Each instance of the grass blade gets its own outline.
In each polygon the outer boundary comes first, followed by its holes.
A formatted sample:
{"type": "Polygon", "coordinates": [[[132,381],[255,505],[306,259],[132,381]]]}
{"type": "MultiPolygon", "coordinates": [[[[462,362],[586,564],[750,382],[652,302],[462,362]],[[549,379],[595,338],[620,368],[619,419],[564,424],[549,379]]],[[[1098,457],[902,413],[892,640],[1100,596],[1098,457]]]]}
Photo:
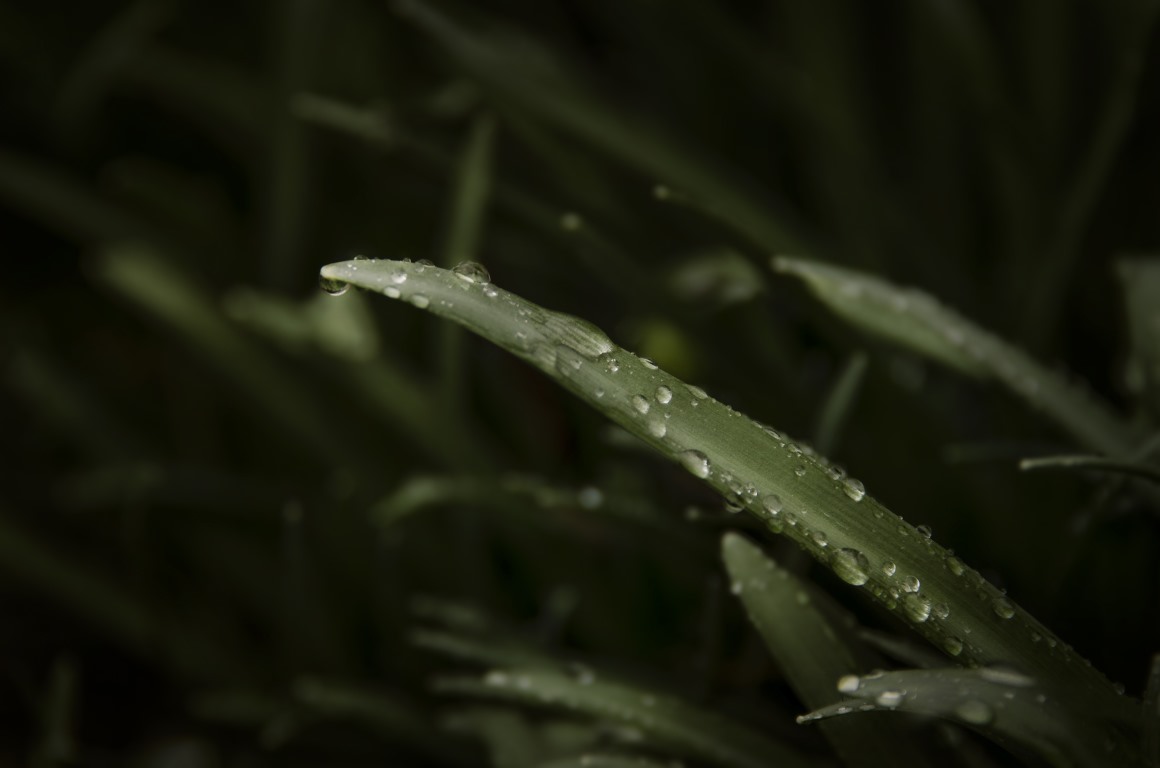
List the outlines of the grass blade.
{"type": "Polygon", "coordinates": [[[860,351],[851,356],[829,393],[819,418],[815,436],[814,444],[818,451],[824,454],[831,453],[836,445],[841,431],[855,403],[869,364],[869,357],[867,353],[860,351]]]}
{"type": "Polygon", "coordinates": [[[798,718],[802,723],[870,711],[890,711],[907,712],[949,719],[975,729],[998,743],[1013,749],[1031,750],[1053,766],[1099,766],[1108,764],[1109,756],[1090,752],[1092,744],[1116,745],[1109,738],[1109,725],[1096,718],[1081,720],[1074,718],[1032,678],[1005,668],[907,670],[841,678],[837,690],[864,703],[843,702],[830,705],[798,718]]]}
{"type": "Polygon", "coordinates": [[[517,702],[535,706],[549,706],[627,725],[679,751],[716,764],[736,768],[760,768],[773,765],[789,768],[811,764],[804,756],[707,711],[700,710],[675,699],[592,677],[574,677],[546,670],[493,670],[481,679],[468,677],[444,678],[435,682],[437,692],[517,702]]]}
{"type": "Polygon", "coordinates": [[[1126,303],[1131,351],[1128,374],[1129,385],[1136,391],[1141,401],[1155,416],[1160,417],[1160,258],[1126,260],[1120,263],[1118,270],[1126,303]]]}
{"type": "Polygon", "coordinates": [[[1080,455],[1062,455],[1031,458],[1021,460],[1018,467],[1022,470],[1059,469],[1063,470],[1076,469],[1135,476],[1160,485],[1160,472],[1151,467],[1094,456],[1080,455]]]}
{"type": "Polygon", "coordinates": [[[773,531],[784,534],[852,585],[860,588],[947,654],[968,665],[1011,664],[1060,687],[1060,695],[1074,702],[1078,711],[1099,705],[1128,719],[1138,719],[1138,708],[1117,693],[1109,682],[1041,624],[973,570],[866,494],[860,482],[848,477],[819,456],[621,348],[590,322],[545,309],[491,284],[427,265],[385,261],[345,261],[324,267],[320,274],[328,290],[339,291],[352,284],[383,293],[457,322],[533,365],[641,440],[756,515],[773,531]],[[856,569],[845,567],[843,552],[857,550],[856,569]]]}
{"type": "Polygon", "coordinates": [[[963,372],[980,378],[997,380],[1035,408],[1042,411],[1082,443],[1102,453],[1114,456],[1129,455],[1140,441],[1137,433],[1105,404],[1030,358],[1026,353],[977,326],[921,291],[898,287],[876,277],[848,269],[798,259],[775,258],[773,269],[801,278],[821,301],[849,323],[963,372]]]}
{"type": "MultiPolygon", "coordinates": [[[[864,670],[865,651],[851,635],[844,637],[811,602],[806,586],[791,573],[763,555],[759,549],[737,534],[729,533],[722,539],[722,553],[733,587],[777,664],[803,703],[813,710],[833,701],[834,687],[839,678],[864,670]]],[[[852,718],[823,724],[823,731],[844,764],[853,768],[893,764],[920,767],[928,764],[911,736],[891,726],[852,718]]]]}

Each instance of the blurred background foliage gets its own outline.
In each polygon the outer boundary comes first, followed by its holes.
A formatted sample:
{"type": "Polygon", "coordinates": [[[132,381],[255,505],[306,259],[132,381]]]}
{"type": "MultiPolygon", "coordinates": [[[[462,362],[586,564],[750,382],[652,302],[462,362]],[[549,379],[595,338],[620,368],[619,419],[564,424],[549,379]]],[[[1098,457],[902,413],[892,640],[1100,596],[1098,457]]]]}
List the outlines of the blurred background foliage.
{"type": "MultiPolygon", "coordinates": [[[[1157,415],[1145,372],[1134,375],[1116,258],[1156,252],[1160,236],[1160,69],[1155,0],[709,2],[705,0],[397,2],[297,0],[240,2],[9,0],[0,5],[0,197],[3,478],[0,493],[0,763],[183,765],[441,765],[482,763],[488,742],[498,764],[525,764],[508,752],[529,720],[430,694],[430,675],[454,665],[411,634],[433,626],[619,671],[820,750],[815,733],[791,725],[801,710],[728,595],[716,554],[721,529],[746,526],[685,474],[647,454],[526,366],[411,309],[359,295],[335,301],[316,290],[319,265],[351,256],[485,262],[502,287],[600,324],[617,340],[758,419],[818,444],[907,520],[924,524],[1134,693],[1160,640],[1156,511],[1104,476],[1018,473],[1019,457],[1072,450],[1067,439],[996,387],[981,386],[855,333],[767,268],[773,252],[840,262],[923,288],[1046,361],[1058,361],[1131,416],[1157,415]]],[[[552,721],[541,724],[541,758],[627,735],[552,721]]],[[[832,588],[837,581],[766,536],[775,557],[832,588]]],[[[835,588],[870,627],[900,629],[835,588]]]]}

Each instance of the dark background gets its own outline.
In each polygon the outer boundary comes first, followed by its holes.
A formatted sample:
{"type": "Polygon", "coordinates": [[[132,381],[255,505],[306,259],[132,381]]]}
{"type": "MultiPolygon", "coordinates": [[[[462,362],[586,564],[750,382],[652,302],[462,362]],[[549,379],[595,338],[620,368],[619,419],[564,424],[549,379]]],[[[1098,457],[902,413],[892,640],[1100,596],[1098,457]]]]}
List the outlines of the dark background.
{"type": "MultiPolygon", "coordinates": [[[[438,722],[451,703],[427,693],[426,680],[454,664],[410,645],[407,632],[429,620],[449,624],[447,600],[561,656],[594,659],[759,723],[801,712],[726,593],[715,551],[721,529],[746,523],[723,516],[711,492],[607,430],[605,422],[522,364],[411,309],[365,295],[341,306],[316,290],[320,265],[352,256],[486,262],[498,285],[605,327],[615,340],[758,419],[809,441],[828,391],[853,353],[869,350],[869,371],[832,454],[904,519],[923,524],[1135,694],[1158,646],[1156,510],[1107,478],[1017,472],[1017,458],[1077,447],[1000,388],[971,381],[858,334],[767,267],[771,253],[807,254],[923,288],[1042,360],[1074,373],[1133,420],[1156,422],[1125,370],[1131,356],[1116,260],[1155,253],[1160,239],[1160,65],[1155,1],[713,2],[686,0],[451,2],[8,2],[0,3],[0,435],[0,762],[91,765],[460,764],[484,759],[471,738],[445,743],[438,722]],[[459,253],[454,203],[466,146],[491,132],[490,175],[480,234],[459,253]],[[302,688],[307,677],[373,691],[403,714],[384,725],[326,710],[302,688]],[[369,521],[381,498],[428,475],[451,496],[385,528],[369,521]],[[602,510],[512,489],[512,473],[557,489],[600,488],[602,510]],[[560,225],[566,213],[583,217],[579,232],[560,225]]],[[[831,587],[835,580],[765,535],[774,555],[831,587]]],[[[835,587],[870,625],[898,628],[835,587]]]]}

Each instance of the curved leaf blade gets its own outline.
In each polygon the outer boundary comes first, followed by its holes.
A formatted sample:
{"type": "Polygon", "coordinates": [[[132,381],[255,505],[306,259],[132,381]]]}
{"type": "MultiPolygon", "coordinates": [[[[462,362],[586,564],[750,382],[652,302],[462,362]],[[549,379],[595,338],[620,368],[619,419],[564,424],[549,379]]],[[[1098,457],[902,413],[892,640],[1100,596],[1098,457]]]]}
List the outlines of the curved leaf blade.
{"type": "Polygon", "coordinates": [[[861,483],[845,475],[809,449],[746,417],[615,344],[600,329],[578,318],[547,310],[484,281],[427,265],[385,260],[340,262],[323,267],[320,277],[332,291],[351,283],[402,300],[459,323],[533,365],[640,439],[757,516],[769,529],[787,536],[853,586],[859,587],[947,654],[967,665],[1011,664],[1053,685],[1081,711],[1100,706],[1128,720],[1138,720],[1139,708],[1117,693],[1108,680],[1041,624],[973,570],[866,494],[861,483]],[[856,573],[841,562],[848,549],[858,552],[856,573]]]}
{"type": "Polygon", "coordinates": [[[818,262],[780,257],[773,259],[774,270],[799,277],[826,306],[853,325],[962,372],[984,379],[995,379],[1033,407],[1040,410],[1086,446],[1112,456],[1127,456],[1140,442],[1140,436],[1106,404],[1029,357],[1025,352],[984,330],[922,291],[898,287],[875,276],[818,262]]]}

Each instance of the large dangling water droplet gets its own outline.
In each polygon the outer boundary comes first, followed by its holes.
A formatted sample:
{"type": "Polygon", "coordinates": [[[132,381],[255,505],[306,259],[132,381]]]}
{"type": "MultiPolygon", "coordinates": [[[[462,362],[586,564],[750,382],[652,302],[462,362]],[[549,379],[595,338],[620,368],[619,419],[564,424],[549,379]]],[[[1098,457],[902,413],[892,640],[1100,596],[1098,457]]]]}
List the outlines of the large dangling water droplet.
{"type": "Polygon", "coordinates": [[[830,563],[835,573],[844,581],[855,586],[861,586],[868,581],[869,562],[866,556],[858,550],[851,548],[841,548],[833,552],[830,558],[830,563]]]}
{"type": "Polygon", "coordinates": [[[672,392],[669,387],[662,385],[655,390],[655,398],[658,403],[663,405],[669,403],[672,399],[672,392]]]}
{"type": "Polygon", "coordinates": [[[683,467],[692,474],[699,478],[704,479],[709,476],[711,467],[710,461],[706,455],[700,451],[696,450],[687,450],[678,454],[678,458],[683,467]]]}
{"type": "Polygon", "coordinates": [[[337,280],[329,278],[319,277],[319,285],[322,290],[328,294],[334,296],[338,296],[343,294],[349,289],[349,283],[341,280],[337,280]]]}
{"type": "Polygon", "coordinates": [[[842,480],[843,489],[848,497],[857,502],[862,500],[865,495],[865,489],[862,482],[854,478],[847,477],[842,480]]]}
{"type": "Polygon", "coordinates": [[[473,261],[463,261],[455,266],[451,271],[462,280],[468,283],[485,285],[491,282],[491,278],[487,269],[480,263],[473,261]]]}

